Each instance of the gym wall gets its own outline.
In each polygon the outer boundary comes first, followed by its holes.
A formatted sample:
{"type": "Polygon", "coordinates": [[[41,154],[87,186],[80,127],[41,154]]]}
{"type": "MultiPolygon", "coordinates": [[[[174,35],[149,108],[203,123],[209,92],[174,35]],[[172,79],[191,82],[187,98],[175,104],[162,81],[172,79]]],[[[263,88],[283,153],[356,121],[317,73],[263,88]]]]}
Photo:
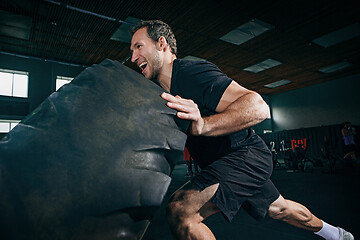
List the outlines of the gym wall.
{"type": "Polygon", "coordinates": [[[346,121],[350,121],[355,125],[360,125],[360,109],[359,105],[360,83],[360,74],[351,76],[323,83],[312,86],[275,95],[271,97],[271,103],[273,118],[273,132],[295,129],[322,126],[341,124],[346,121]]]}

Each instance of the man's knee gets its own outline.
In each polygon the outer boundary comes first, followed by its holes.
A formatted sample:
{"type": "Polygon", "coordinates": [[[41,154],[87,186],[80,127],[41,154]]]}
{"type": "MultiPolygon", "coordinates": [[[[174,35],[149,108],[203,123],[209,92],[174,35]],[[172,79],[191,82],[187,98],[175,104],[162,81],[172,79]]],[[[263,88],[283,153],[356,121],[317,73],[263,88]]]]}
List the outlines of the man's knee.
{"type": "Polygon", "coordinates": [[[285,199],[283,200],[285,201],[278,202],[275,204],[274,204],[276,201],[270,205],[268,212],[269,216],[274,219],[282,220],[287,218],[291,213],[291,211],[289,208],[289,206],[285,199]]]}
{"type": "Polygon", "coordinates": [[[171,221],[176,217],[180,215],[181,215],[181,203],[179,202],[174,201],[170,201],[167,206],[166,209],[166,215],[167,219],[171,221]]]}
{"type": "Polygon", "coordinates": [[[186,192],[181,190],[179,191],[174,193],[174,194],[169,201],[169,202],[166,208],[166,216],[168,221],[170,225],[177,225],[184,221],[184,219],[190,215],[188,207],[189,208],[190,207],[186,202],[186,192]]]}
{"type": "Polygon", "coordinates": [[[176,201],[173,197],[168,204],[166,208],[166,215],[167,221],[172,232],[179,234],[185,234],[189,232],[191,227],[191,213],[187,210],[186,203],[180,200],[176,201]]]}
{"type": "Polygon", "coordinates": [[[271,218],[286,221],[290,219],[297,219],[298,221],[307,222],[311,220],[312,219],[312,215],[309,210],[300,204],[289,200],[284,199],[281,195],[279,198],[270,205],[268,213],[271,218]]]}
{"type": "Polygon", "coordinates": [[[215,184],[201,191],[196,185],[190,183],[181,189],[174,193],[169,202],[166,209],[166,214],[168,222],[170,226],[177,226],[196,224],[202,222],[203,219],[215,212],[219,210],[213,203],[209,203],[209,201],[214,194],[219,184],[215,184]]]}
{"type": "Polygon", "coordinates": [[[288,200],[284,199],[281,195],[278,198],[278,199],[271,203],[270,207],[269,208],[268,213],[271,218],[280,220],[284,220],[289,217],[292,213],[292,210],[288,200]]]}

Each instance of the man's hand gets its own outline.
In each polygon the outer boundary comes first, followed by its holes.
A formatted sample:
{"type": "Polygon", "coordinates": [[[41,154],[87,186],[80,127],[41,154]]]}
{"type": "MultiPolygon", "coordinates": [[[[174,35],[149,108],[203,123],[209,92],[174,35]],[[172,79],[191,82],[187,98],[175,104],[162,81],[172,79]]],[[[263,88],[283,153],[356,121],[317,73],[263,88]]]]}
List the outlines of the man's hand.
{"type": "Polygon", "coordinates": [[[204,127],[205,122],[200,113],[200,111],[197,105],[193,100],[181,98],[180,96],[174,96],[165,92],[161,94],[162,98],[168,101],[167,106],[178,111],[177,116],[182,119],[189,120],[191,121],[190,129],[190,133],[193,135],[201,135],[202,132],[204,127]]]}
{"type": "Polygon", "coordinates": [[[223,94],[215,110],[217,113],[210,116],[202,117],[199,108],[194,101],[176,96],[166,93],[162,93],[161,97],[168,101],[166,105],[178,111],[177,116],[182,119],[191,120],[190,133],[194,135],[211,136],[224,136],[253,126],[261,122],[270,115],[269,107],[259,94],[243,87],[234,81],[232,81],[223,94]]]}

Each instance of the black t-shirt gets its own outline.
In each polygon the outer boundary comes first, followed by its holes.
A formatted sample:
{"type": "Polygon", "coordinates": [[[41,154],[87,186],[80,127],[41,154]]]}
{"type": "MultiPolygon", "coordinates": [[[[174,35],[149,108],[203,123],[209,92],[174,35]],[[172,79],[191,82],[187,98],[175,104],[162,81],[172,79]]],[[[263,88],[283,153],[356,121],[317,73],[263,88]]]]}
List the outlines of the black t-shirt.
{"type": "MultiPolygon", "coordinates": [[[[192,99],[198,106],[202,116],[208,116],[216,114],[215,110],[224,92],[231,82],[233,80],[223,73],[212,63],[205,61],[193,61],[176,59],[173,64],[170,92],[173,95],[178,95],[183,98],[188,99],[192,99]]],[[[194,136],[188,133],[188,139],[186,145],[191,155],[199,164],[202,169],[220,157],[240,148],[246,146],[262,142],[260,138],[250,128],[224,136],[209,137],[203,136],[194,136]]]]}

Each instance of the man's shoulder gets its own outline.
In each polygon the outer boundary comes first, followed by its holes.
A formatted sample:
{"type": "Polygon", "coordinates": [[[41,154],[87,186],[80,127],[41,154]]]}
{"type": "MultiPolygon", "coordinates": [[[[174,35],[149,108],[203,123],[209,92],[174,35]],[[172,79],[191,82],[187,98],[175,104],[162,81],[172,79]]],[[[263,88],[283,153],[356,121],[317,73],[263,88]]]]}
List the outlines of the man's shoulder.
{"type": "Polygon", "coordinates": [[[219,70],[216,65],[208,61],[204,60],[197,60],[199,61],[192,60],[180,59],[176,59],[176,65],[179,70],[188,71],[192,70],[195,71],[204,71],[204,69],[208,69],[209,68],[219,70]]]}
{"type": "Polygon", "coordinates": [[[177,59],[175,64],[174,67],[177,77],[190,79],[194,80],[196,79],[200,80],[201,79],[206,79],[208,80],[224,75],[218,67],[214,64],[210,62],[203,60],[205,61],[198,61],[182,59],[177,59]]]}

